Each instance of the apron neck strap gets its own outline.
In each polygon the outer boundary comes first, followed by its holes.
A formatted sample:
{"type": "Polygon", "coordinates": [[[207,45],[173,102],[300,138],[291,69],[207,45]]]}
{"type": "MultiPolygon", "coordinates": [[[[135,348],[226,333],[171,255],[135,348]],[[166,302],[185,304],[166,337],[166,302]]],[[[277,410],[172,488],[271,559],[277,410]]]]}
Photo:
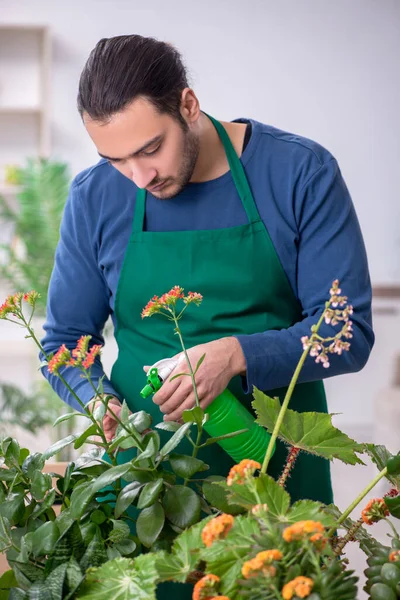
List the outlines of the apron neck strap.
{"type": "MultiPolygon", "coordinates": [[[[226,155],[235,186],[247,215],[249,223],[254,223],[260,220],[260,218],[243,166],[238,156],[226,131],[219,121],[207,114],[203,113],[210,119],[216,130],[224,147],[226,155]]],[[[146,189],[138,188],[135,207],[133,225],[133,232],[137,233],[143,231],[146,199],[146,189]]]]}

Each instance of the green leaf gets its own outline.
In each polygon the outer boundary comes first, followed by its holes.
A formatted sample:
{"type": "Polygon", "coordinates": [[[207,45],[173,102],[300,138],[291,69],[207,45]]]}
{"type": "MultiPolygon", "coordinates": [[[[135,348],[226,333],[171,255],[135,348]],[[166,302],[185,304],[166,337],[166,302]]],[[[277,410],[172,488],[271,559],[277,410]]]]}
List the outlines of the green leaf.
{"type": "Polygon", "coordinates": [[[119,542],[119,543],[115,545],[115,549],[123,556],[127,556],[131,554],[136,550],[137,546],[136,542],[132,539],[124,539],[119,542]]]}
{"type": "MultiPolygon", "coordinates": [[[[287,408],[279,433],[279,438],[291,446],[295,447],[312,454],[331,460],[335,458],[347,464],[364,464],[355,452],[363,453],[364,449],[363,445],[356,442],[332,425],[332,415],[322,413],[310,412],[299,413],[287,408]]],[[[280,411],[281,405],[278,398],[270,398],[254,387],[254,399],[252,405],[257,414],[257,423],[265,427],[272,432],[280,411]]]]}
{"type": "Polygon", "coordinates": [[[185,423],[189,423],[194,422],[198,425],[200,426],[202,424],[204,416],[204,410],[200,407],[197,406],[191,409],[185,410],[184,410],[182,414],[182,418],[185,423]]]}
{"type": "Polygon", "coordinates": [[[163,457],[167,456],[180,442],[184,437],[189,430],[191,426],[191,422],[186,423],[179,428],[161,450],[160,452],[160,456],[163,457]]]}
{"type": "Polygon", "coordinates": [[[128,422],[134,426],[139,433],[142,433],[150,427],[152,423],[152,418],[149,414],[144,411],[139,411],[134,413],[129,416],[128,422]]]}
{"type": "Polygon", "coordinates": [[[13,459],[19,465],[20,447],[18,443],[15,439],[11,439],[10,443],[9,443],[5,454],[5,458],[8,459],[13,459]]]}
{"type": "Polygon", "coordinates": [[[216,485],[221,485],[228,493],[229,501],[249,509],[256,504],[267,504],[269,518],[273,521],[283,521],[290,505],[290,496],[273,478],[265,474],[259,474],[261,475],[253,480],[254,489],[244,484],[233,484],[227,487],[227,484],[219,483],[216,485]]]}
{"type": "Polygon", "coordinates": [[[98,568],[89,570],[87,574],[86,580],[81,591],[77,595],[77,600],[156,600],[155,589],[156,589],[157,573],[155,566],[155,556],[151,554],[137,556],[134,560],[123,558],[118,558],[108,562],[98,568]]]}
{"type": "Polygon", "coordinates": [[[156,438],[155,432],[151,432],[148,436],[148,441],[146,446],[143,452],[137,455],[136,461],[140,461],[146,459],[151,459],[155,457],[158,451],[159,447],[159,440],[158,435],[156,438]]]}
{"type": "Polygon", "coordinates": [[[48,459],[56,454],[61,450],[72,443],[82,434],[78,433],[76,434],[72,434],[58,441],[54,444],[50,446],[47,450],[44,451],[43,456],[44,460],[48,460],[48,459]]]}
{"type": "Polygon", "coordinates": [[[387,469],[389,474],[392,475],[400,475],[400,453],[397,453],[399,454],[390,457],[387,462],[387,469]]]}
{"type": "Polygon", "coordinates": [[[244,507],[228,502],[228,490],[212,482],[222,482],[226,484],[226,478],[219,476],[210,476],[203,482],[202,491],[209,504],[224,513],[235,515],[242,513],[246,510],[244,507]]]}
{"type": "Polygon", "coordinates": [[[115,509],[115,518],[119,518],[132,503],[135,500],[144,484],[138,481],[134,481],[123,488],[119,494],[116,502],[115,509]]]}
{"type": "Polygon", "coordinates": [[[201,549],[200,557],[207,562],[207,572],[213,573],[221,578],[220,587],[220,593],[228,596],[232,598],[240,598],[235,594],[237,593],[238,581],[242,578],[241,573],[241,569],[244,562],[249,556],[249,542],[255,535],[259,534],[259,527],[255,520],[250,517],[240,515],[235,518],[235,522],[226,539],[216,541],[208,548],[201,549]]]}
{"type": "Polygon", "coordinates": [[[169,381],[171,381],[171,382],[176,379],[183,376],[190,376],[190,373],[186,373],[182,372],[183,373],[179,373],[170,378],[169,381]]]}
{"type": "Polygon", "coordinates": [[[144,546],[149,547],[153,544],[159,535],[164,525],[165,519],[164,509],[158,501],[156,503],[141,511],[137,520],[136,527],[137,535],[144,546]]]}
{"type": "Polygon", "coordinates": [[[52,507],[54,503],[56,494],[56,490],[52,489],[47,495],[45,499],[41,503],[36,505],[32,513],[32,519],[36,519],[37,518],[41,515],[45,513],[48,509],[52,507]]]}
{"type": "Polygon", "coordinates": [[[17,561],[9,560],[10,565],[13,569],[17,580],[20,586],[22,579],[27,588],[32,583],[39,581],[43,581],[44,577],[44,573],[42,569],[33,565],[29,563],[24,563],[17,561]]]}
{"type": "Polygon", "coordinates": [[[78,519],[82,517],[86,510],[94,494],[91,482],[85,483],[74,488],[70,498],[70,514],[74,519],[78,519]]]}
{"type": "Polygon", "coordinates": [[[98,404],[93,412],[93,416],[96,421],[98,422],[102,422],[106,412],[106,407],[105,403],[102,403],[98,404]]]}
{"type": "Polygon", "coordinates": [[[37,582],[32,585],[29,591],[29,600],[53,600],[51,592],[48,587],[46,583],[41,582],[37,582]]]}
{"type": "Polygon", "coordinates": [[[35,500],[39,501],[43,499],[47,491],[51,488],[52,484],[52,480],[50,475],[46,473],[47,474],[40,472],[42,471],[38,471],[34,473],[31,484],[31,491],[32,495],[35,500]]]}
{"type": "Polygon", "coordinates": [[[140,510],[146,508],[152,504],[157,500],[160,493],[163,487],[164,481],[162,478],[157,480],[147,483],[143,488],[140,495],[137,506],[140,510]]]}
{"type": "Polygon", "coordinates": [[[86,441],[88,437],[95,435],[98,433],[98,429],[97,425],[93,424],[91,424],[76,440],[74,444],[74,449],[78,449],[83,446],[83,445],[86,441]]]}
{"type": "Polygon", "coordinates": [[[18,460],[18,464],[21,466],[27,457],[29,456],[30,452],[28,449],[24,448],[23,447],[20,451],[19,459],[18,460]]]}
{"type": "Polygon", "coordinates": [[[156,565],[160,580],[165,581],[173,580],[178,582],[185,583],[188,575],[195,570],[198,565],[200,558],[200,548],[204,547],[201,538],[201,533],[206,523],[209,519],[204,519],[182,533],[175,539],[170,553],[158,552],[156,558],[156,565]]]}
{"type": "Polygon", "coordinates": [[[171,422],[163,422],[163,421],[155,425],[155,428],[162,430],[171,432],[175,432],[179,430],[181,426],[181,424],[177,422],[169,421],[171,422]]]}
{"type": "Polygon", "coordinates": [[[15,525],[21,520],[24,515],[25,511],[24,496],[23,494],[9,494],[6,501],[0,504],[0,516],[4,517],[10,521],[11,525],[15,525]]]}
{"type": "Polygon", "coordinates": [[[80,564],[80,568],[84,574],[89,567],[97,567],[104,563],[108,559],[104,541],[101,535],[100,530],[97,526],[95,533],[88,546],[85,553],[81,559],[80,564]]]}
{"type": "Polygon", "coordinates": [[[197,522],[200,518],[201,506],[199,496],[190,488],[182,486],[173,486],[164,493],[163,504],[167,518],[175,525],[180,528],[184,529],[197,522]]]}
{"type": "Polygon", "coordinates": [[[53,424],[53,427],[55,427],[61,423],[71,419],[75,417],[83,417],[87,418],[86,414],[77,412],[74,412],[70,413],[64,414],[58,417],[53,424]]]}
{"type": "MultiPolygon", "coordinates": [[[[379,471],[383,470],[386,466],[388,461],[391,457],[391,454],[384,445],[377,445],[370,443],[372,444],[364,444],[365,450],[379,470],[379,471]]],[[[399,475],[387,473],[386,478],[390,481],[392,485],[398,489],[400,489],[400,477],[399,475]]]]}
{"type": "Polygon", "coordinates": [[[291,524],[304,520],[320,521],[325,527],[331,527],[335,525],[335,520],[333,516],[325,511],[325,505],[317,501],[305,500],[299,500],[292,505],[289,510],[281,521],[291,524]]]}
{"type": "Polygon", "coordinates": [[[5,517],[0,514],[0,552],[3,552],[12,546],[11,529],[10,521],[5,517]]]}
{"type": "Polygon", "coordinates": [[[109,540],[114,543],[118,543],[123,540],[129,537],[130,533],[130,529],[128,523],[122,520],[112,520],[113,528],[109,535],[109,540]]]}
{"type": "Polygon", "coordinates": [[[205,447],[211,445],[220,441],[221,440],[235,437],[244,433],[248,431],[248,429],[244,429],[226,434],[219,436],[206,438],[208,439],[203,443],[201,447],[205,447]]]}
{"type": "Polygon", "coordinates": [[[169,455],[169,459],[172,469],[176,475],[185,479],[191,478],[195,473],[208,470],[210,466],[198,459],[187,455],[173,453],[169,455]]]}
{"type": "Polygon", "coordinates": [[[42,471],[45,463],[45,459],[43,455],[39,453],[35,453],[28,456],[24,461],[21,468],[24,474],[31,478],[37,470],[42,471]]]}
{"type": "Polygon", "coordinates": [[[50,574],[46,579],[45,583],[51,594],[53,600],[63,600],[63,590],[66,573],[67,567],[67,563],[65,563],[60,565],[50,573],[50,574]]]}
{"type": "Polygon", "coordinates": [[[34,531],[32,538],[32,548],[34,556],[43,556],[49,554],[53,549],[59,537],[59,530],[57,524],[54,522],[50,521],[45,523],[34,531]]]}
{"type": "MultiPolygon", "coordinates": [[[[10,569],[2,574],[2,576],[0,576],[0,591],[3,591],[8,590],[12,587],[17,586],[17,581],[15,577],[14,573],[12,569],[10,569]]],[[[4,596],[0,594],[1,599],[4,596]]]]}
{"type": "Polygon", "coordinates": [[[386,496],[384,499],[386,505],[391,515],[399,519],[400,519],[400,495],[399,495],[395,497],[386,496]]]}
{"type": "Polygon", "coordinates": [[[94,494],[99,491],[103,488],[113,483],[120,478],[122,478],[131,468],[131,463],[126,464],[118,465],[107,470],[101,475],[92,483],[92,488],[94,494]]]}
{"type": "Polygon", "coordinates": [[[196,374],[198,370],[205,358],[206,354],[204,353],[201,357],[197,363],[194,373],[194,375],[196,374]]]}
{"type": "MultiPolygon", "coordinates": [[[[369,556],[378,543],[375,538],[368,533],[363,525],[358,528],[353,528],[357,523],[348,517],[338,526],[338,529],[343,529],[348,531],[351,529],[355,529],[353,536],[359,543],[362,551],[369,556]]],[[[324,507],[324,511],[328,514],[332,516],[335,522],[342,516],[342,512],[333,503],[324,507]]]]}
{"type": "Polygon", "coordinates": [[[19,588],[12,588],[9,593],[8,600],[27,600],[28,598],[27,593],[19,588]]]}

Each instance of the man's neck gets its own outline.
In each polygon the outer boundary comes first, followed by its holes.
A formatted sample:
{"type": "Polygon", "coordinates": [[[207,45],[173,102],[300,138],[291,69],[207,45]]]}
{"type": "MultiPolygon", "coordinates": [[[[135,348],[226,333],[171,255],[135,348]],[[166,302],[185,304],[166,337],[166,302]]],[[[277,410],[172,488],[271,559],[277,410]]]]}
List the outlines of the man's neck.
{"type": "MultiPolygon", "coordinates": [[[[196,164],[191,180],[191,182],[202,182],[218,178],[229,170],[229,166],[224,147],[214,126],[205,114],[200,114],[199,133],[200,145],[198,158],[196,164]]],[[[246,128],[246,124],[242,123],[220,122],[224,126],[238,156],[241,156],[246,128]]]]}

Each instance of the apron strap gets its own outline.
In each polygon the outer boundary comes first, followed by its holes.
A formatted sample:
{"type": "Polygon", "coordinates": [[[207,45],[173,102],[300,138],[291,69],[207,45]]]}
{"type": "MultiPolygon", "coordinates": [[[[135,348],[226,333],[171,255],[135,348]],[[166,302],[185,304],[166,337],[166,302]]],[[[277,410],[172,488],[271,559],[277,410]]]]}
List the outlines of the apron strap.
{"type": "MultiPolygon", "coordinates": [[[[219,122],[209,115],[204,113],[210,120],[214,126],[219,136],[224,147],[230,169],[236,188],[245,210],[250,224],[260,221],[260,216],[257,208],[242,164],[225,129],[219,122]]],[[[146,189],[138,188],[136,196],[136,204],[134,214],[133,225],[132,232],[137,233],[143,231],[146,200],[146,189]]]]}

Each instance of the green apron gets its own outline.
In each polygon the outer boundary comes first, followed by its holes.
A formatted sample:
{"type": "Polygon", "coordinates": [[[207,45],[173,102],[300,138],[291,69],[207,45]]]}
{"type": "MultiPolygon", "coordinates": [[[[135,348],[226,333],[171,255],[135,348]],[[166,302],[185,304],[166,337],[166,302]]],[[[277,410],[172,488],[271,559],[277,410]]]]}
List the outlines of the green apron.
{"type": "MultiPolygon", "coordinates": [[[[233,179],[247,215],[249,223],[231,228],[208,230],[157,232],[143,231],[145,211],[146,190],[138,189],[132,231],[121,272],[115,301],[116,337],[119,353],[112,370],[111,381],[116,390],[126,401],[131,411],[144,410],[152,415],[153,426],[163,420],[163,415],[151,399],[143,400],[139,394],[145,382],[144,365],[150,365],[163,358],[172,356],[181,351],[178,337],[174,335],[172,323],[160,314],[141,320],[141,311],[151,297],[162,294],[178,284],[187,291],[200,292],[204,298],[200,307],[189,307],[181,322],[182,334],[187,348],[223,337],[288,328],[301,319],[301,309],[294,295],[268,233],[260,217],[242,165],[223,126],[217,120],[211,119],[224,146],[233,179]]],[[[332,499],[329,462],[301,452],[287,486],[293,501],[304,498],[330,503],[332,499]]],[[[297,385],[289,407],[298,411],[328,412],[322,381],[297,385]]],[[[205,473],[226,476],[234,462],[217,444],[201,450],[198,457],[210,465],[210,471],[205,473]]],[[[192,586],[168,583],[160,586],[157,597],[191,598],[192,586]]],[[[279,440],[268,471],[275,479],[280,475],[287,456],[287,448],[279,440]]],[[[235,377],[228,386],[251,412],[252,396],[243,394],[240,377],[235,377]]],[[[175,451],[191,454],[191,446],[185,438],[175,451]]],[[[120,452],[120,460],[125,462],[136,456],[136,451],[120,452]]],[[[283,397],[286,389],[268,390],[269,395],[283,397]]],[[[159,431],[162,445],[171,437],[170,433],[159,431]]],[[[299,358],[301,353],[301,343],[299,339],[299,358]]]]}

